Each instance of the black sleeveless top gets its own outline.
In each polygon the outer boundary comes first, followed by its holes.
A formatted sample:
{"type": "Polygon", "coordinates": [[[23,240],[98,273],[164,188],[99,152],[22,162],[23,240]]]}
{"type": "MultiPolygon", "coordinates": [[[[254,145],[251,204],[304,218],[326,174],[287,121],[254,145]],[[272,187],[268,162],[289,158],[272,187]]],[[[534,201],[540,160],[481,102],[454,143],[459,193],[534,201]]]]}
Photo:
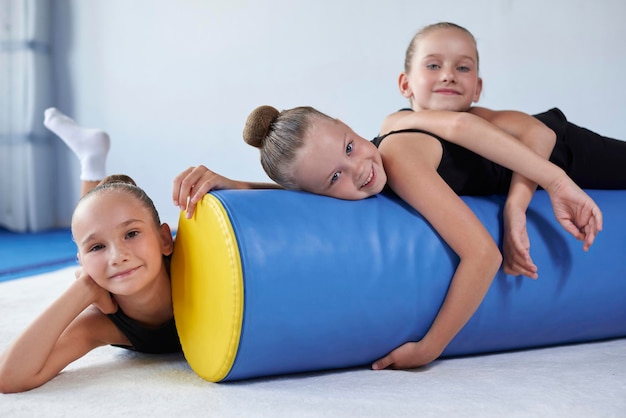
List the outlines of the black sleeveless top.
{"type": "Polygon", "coordinates": [[[437,139],[443,147],[443,153],[441,161],[437,169],[438,173],[451,188],[456,193],[460,195],[482,195],[506,193],[510,184],[512,174],[511,171],[467,149],[452,143],[432,133],[418,129],[405,129],[396,131],[392,131],[382,136],[378,136],[371,141],[378,147],[387,136],[400,133],[421,133],[429,135],[437,139]]]}
{"type": "Polygon", "coordinates": [[[129,317],[119,308],[116,313],[107,315],[111,320],[129,340],[133,346],[115,345],[119,347],[144,353],[159,354],[181,352],[182,350],[176,328],[174,318],[170,320],[158,327],[153,328],[144,326],[137,321],[129,317]]]}
{"type": "MultiPolygon", "coordinates": [[[[437,139],[443,147],[443,153],[441,161],[437,169],[438,173],[451,188],[459,195],[479,195],[506,194],[509,189],[512,174],[510,170],[483,157],[467,149],[446,140],[432,133],[419,129],[406,129],[391,132],[374,138],[371,142],[378,147],[387,136],[399,133],[421,133],[429,135],[437,139]]],[[[556,108],[536,116],[557,134],[557,143],[550,159],[553,162],[568,171],[567,167],[571,159],[569,150],[563,148],[563,141],[559,141],[559,137],[562,138],[565,132],[567,122],[563,114],[556,108]]],[[[404,111],[413,111],[410,109],[400,109],[404,111]]]]}

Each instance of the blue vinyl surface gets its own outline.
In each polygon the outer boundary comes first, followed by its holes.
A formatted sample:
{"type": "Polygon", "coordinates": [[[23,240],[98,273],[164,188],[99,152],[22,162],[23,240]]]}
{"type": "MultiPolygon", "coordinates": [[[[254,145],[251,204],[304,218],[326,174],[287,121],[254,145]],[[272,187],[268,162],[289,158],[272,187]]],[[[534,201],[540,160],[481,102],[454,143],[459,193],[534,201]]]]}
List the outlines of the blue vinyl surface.
{"type": "MultiPolygon", "coordinates": [[[[223,204],[231,220],[239,246],[244,278],[244,322],[236,360],[225,381],[269,375],[349,367],[368,364],[405,342],[420,339],[429,328],[444,298],[458,259],[422,217],[404,203],[390,196],[380,195],[363,201],[351,202],[296,192],[266,191],[213,191],[223,204]]],[[[538,191],[528,211],[528,231],[531,243],[531,255],[539,268],[539,280],[498,274],[479,310],[445,350],[444,356],[474,354],[595,340],[626,336],[626,191],[588,191],[604,212],[604,228],[588,253],[582,252],[582,244],[566,233],[555,220],[547,193],[538,191]]],[[[501,242],[501,209],[504,199],[501,195],[485,198],[463,197],[497,241],[501,242]]]]}

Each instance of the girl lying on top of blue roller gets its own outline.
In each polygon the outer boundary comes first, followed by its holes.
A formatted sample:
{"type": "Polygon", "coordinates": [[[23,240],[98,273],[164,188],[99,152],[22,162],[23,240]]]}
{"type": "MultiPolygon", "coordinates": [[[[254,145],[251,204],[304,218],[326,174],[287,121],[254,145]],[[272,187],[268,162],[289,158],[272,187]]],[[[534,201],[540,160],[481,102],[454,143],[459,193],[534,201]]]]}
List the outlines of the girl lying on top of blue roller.
{"type": "MultiPolygon", "coordinates": [[[[402,345],[371,365],[374,369],[419,367],[436,359],[478,308],[501,264],[502,256],[493,238],[471,210],[447,183],[441,170],[448,162],[450,148],[454,147],[478,154],[475,158],[484,158],[519,174],[544,188],[550,197],[557,220],[572,235],[583,242],[583,250],[588,250],[602,226],[602,214],[595,202],[559,167],[543,158],[509,134],[481,118],[466,112],[427,111],[406,113],[402,118],[387,118],[381,131],[389,134],[377,138],[380,147],[358,135],[342,122],[309,107],[300,107],[280,112],[271,106],[261,106],[253,111],[246,122],[244,137],[247,143],[260,148],[262,165],[270,178],[283,187],[349,200],[363,199],[379,193],[387,186],[424,216],[460,259],[444,302],[431,327],[422,340],[402,345]],[[416,128],[427,128],[433,134],[416,128]]],[[[203,166],[187,168],[174,181],[173,201],[190,214],[206,192],[213,189],[242,188],[244,183],[219,176],[203,166]]]]}
{"type": "MultiPolygon", "coordinates": [[[[443,110],[472,113],[488,121],[514,136],[540,155],[565,169],[568,175],[583,189],[626,189],[626,170],[622,169],[626,148],[626,142],[604,137],[568,122],[560,110],[553,109],[533,117],[522,112],[512,111],[497,111],[471,105],[479,100],[482,91],[483,81],[479,74],[479,56],[475,38],[466,28],[449,22],[438,22],[424,27],[418,31],[409,44],[405,54],[404,69],[398,79],[399,92],[409,101],[411,107],[392,114],[388,118],[404,118],[408,111],[443,110]]],[[[483,159],[472,158],[473,154],[460,152],[458,159],[460,170],[453,167],[447,172],[446,180],[458,194],[509,193],[503,214],[504,231],[503,252],[504,259],[503,271],[508,274],[537,278],[537,267],[532,261],[529,251],[530,245],[526,228],[526,212],[536,186],[521,176],[483,159]],[[488,167],[471,169],[473,176],[464,175],[472,164],[484,164],[488,167]]],[[[448,145],[447,153],[454,155],[453,145],[448,145]]]]}
{"type": "MultiPolygon", "coordinates": [[[[435,359],[469,319],[481,302],[501,263],[502,256],[494,241],[472,212],[458,196],[462,194],[485,195],[508,192],[504,213],[504,272],[537,278],[537,269],[530,257],[525,212],[538,184],[548,192],[557,219],[564,228],[583,243],[583,250],[588,250],[602,226],[602,213],[593,200],[580,188],[626,189],[626,142],[604,137],[569,122],[557,108],[533,118],[525,113],[470,107],[480,96],[482,81],[478,76],[478,54],[474,38],[468,31],[454,24],[441,23],[418,32],[407,50],[404,73],[399,78],[400,92],[411,102],[411,108],[390,114],[384,121],[379,136],[370,142],[359,136],[343,123],[309,107],[301,107],[280,112],[269,105],[255,109],[248,118],[244,132],[244,141],[260,149],[263,168],[271,179],[283,187],[345,199],[363,199],[389,188],[425,217],[460,258],[446,298],[430,329],[421,341],[406,343],[371,365],[374,369],[419,367],[435,359]]],[[[211,189],[246,187],[244,183],[219,176],[204,166],[188,168],[174,180],[173,198],[176,205],[192,214],[198,201],[211,189]]]]}

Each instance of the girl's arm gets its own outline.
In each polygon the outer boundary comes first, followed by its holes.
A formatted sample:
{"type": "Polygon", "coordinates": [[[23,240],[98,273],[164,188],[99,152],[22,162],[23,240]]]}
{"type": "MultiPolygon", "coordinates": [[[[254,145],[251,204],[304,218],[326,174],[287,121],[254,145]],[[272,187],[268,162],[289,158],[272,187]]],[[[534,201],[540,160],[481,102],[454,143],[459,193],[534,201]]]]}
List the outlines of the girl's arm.
{"type": "Polygon", "coordinates": [[[222,176],[210,170],[203,165],[195,167],[190,167],[182,172],[174,179],[172,195],[174,205],[179,207],[182,210],[187,210],[187,217],[191,218],[195,210],[196,205],[203,197],[207,193],[212,190],[223,189],[280,189],[281,187],[274,183],[247,182],[234,180],[222,176]]]}
{"type": "Polygon", "coordinates": [[[419,128],[427,130],[449,140],[515,172],[544,188],[550,196],[555,215],[560,224],[578,240],[584,241],[583,248],[586,252],[592,244],[598,231],[602,230],[602,214],[596,203],[570,179],[562,169],[540,156],[511,135],[479,117],[467,112],[421,111],[419,112],[399,112],[387,117],[383,125],[382,133],[407,128],[419,128]]]}
{"type": "Polygon", "coordinates": [[[412,368],[424,365],[439,357],[447,345],[471,317],[482,301],[501,263],[501,255],[491,236],[471,210],[449,187],[436,171],[442,154],[441,144],[429,135],[409,133],[395,135],[385,139],[380,148],[390,187],[404,200],[422,214],[459,257],[459,264],[453,276],[445,299],[432,325],[421,341],[405,343],[372,365],[373,369],[394,368],[412,368]]]}
{"type": "MultiPolygon", "coordinates": [[[[537,278],[537,267],[532,261],[529,251],[530,245],[526,228],[526,212],[537,186],[534,182],[514,172],[504,208],[503,219],[504,229],[503,250],[504,256],[503,269],[505,273],[513,275],[522,274],[531,278],[537,278]]],[[[539,120],[525,113],[516,111],[495,111],[480,107],[473,107],[470,112],[490,122],[516,138],[546,160],[550,158],[556,142],[556,134],[539,120]]]]}
{"type": "Polygon", "coordinates": [[[116,308],[108,293],[97,285],[89,276],[83,274],[55,301],[27,327],[25,331],[14,341],[0,357],[0,392],[9,393],[25,391],[39,386],[53,378],[69,364],[99,346],[109,344],[129,344],[128,340],[100,310],[90,304],[95,303],[102,309],[113,312],[116,308]]]}

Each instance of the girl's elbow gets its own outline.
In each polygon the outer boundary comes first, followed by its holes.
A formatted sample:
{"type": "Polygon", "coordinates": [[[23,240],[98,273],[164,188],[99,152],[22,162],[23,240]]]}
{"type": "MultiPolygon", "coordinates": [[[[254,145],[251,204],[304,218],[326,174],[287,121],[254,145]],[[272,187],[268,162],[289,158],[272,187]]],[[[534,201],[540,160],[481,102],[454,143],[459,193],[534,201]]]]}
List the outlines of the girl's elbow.
{"type": "Polygon", "coordinates": [[[502,254],[499,249],[496,249],[496,250],[492,257],[492,266],[496,273],[500,268],[503,262],[503,258],[502,254]]]}
{"type": "Polygon", "coordinates": [[[3,394],[20,393],[18,392],[22,392],[13,385],[9,384],[5,384],[5,382],[4,381],[0,381],[0,393],[3,394]]]}
{"type": "Polygon", "coordinates": [[[19,387],[15,383],[14,379],[11,379],[4,370],[0,370],[0,393],[5,394],[20,392],[19,387]]]}
{"type": "Polygon", "coordinates": [[[557,136],[555,132],[541,123],[539,123],[527,130],[527,140],[521,141],[535,150],[545,150],[548,158],[556,144],[557,136]]]}
{"type": "Polygon", "coordinates": [[[549,131],[546,135],[546,146],[549,150],[549,152],[547,158],[549,158],[556,145],[557,137],[556,133],[554,131],[550,130],[549,131]]]}
{"type": "Polygon", "coordinates": [[[31,389],[37,386],[30,383],[27,378],[26,381],[23,377],[15,373],[15,370],[9,367],[5,364],[0,364],[0,393],[5,394],[23,392],[31,389]]]}
{"type": "Polygon", "coordinates": [[[457,130],[462,130],[467,129],[467,125],[468,126],[478,119],[475,115],[467,112],[457,112],[453,114],[451,126],[457,130]]]}
{"type": "Polygon", "coordinates": [[[503,257],[497,245],[491,240],[480,243],[476,243],[466,252],[460,257],[463,262],[473,266],[472,268],[481,280],[488,280],[490,284],[492,282],[501,266],[503,259],[503,257]]]}
{"type": "Polygon", "coordinates": [[[468,112],[452,112],[448,121],[447,128],[446,139],[456,138],[460,137],[469,131],[479,118],[476,116],[468,112]]]}
{"type": "Polygon", "coordinates": [[[488,245],[485,245],[477,256],[480,259],[484,269],[490,273],[489,276],[495,277],[495,275],[500,268],[503,260],[503,257],[501,252],[494,242],[488,245]]]}
{"type": "Polygon", "coordinates": [[[7,393],[11,393],[10,382],[9,376],[7,376],[7,372],[4,361],[0,360],[0,393],[6,394],[7,393]]]}
{"type": "Polygon", "coordinates": [[[3,376],[0,376],[0,393],[4,394],[11,393],[12,393],[9,387],[7,386],[6,381],[3,376]]]}
{"type": "Polygon", "coordinates": [[[19,382],[13,379],[7,378],[4,376],[0,376],[0,393],[5,394],[25,392],[39,386],[39,385],[20,384],[19,382]]]}

